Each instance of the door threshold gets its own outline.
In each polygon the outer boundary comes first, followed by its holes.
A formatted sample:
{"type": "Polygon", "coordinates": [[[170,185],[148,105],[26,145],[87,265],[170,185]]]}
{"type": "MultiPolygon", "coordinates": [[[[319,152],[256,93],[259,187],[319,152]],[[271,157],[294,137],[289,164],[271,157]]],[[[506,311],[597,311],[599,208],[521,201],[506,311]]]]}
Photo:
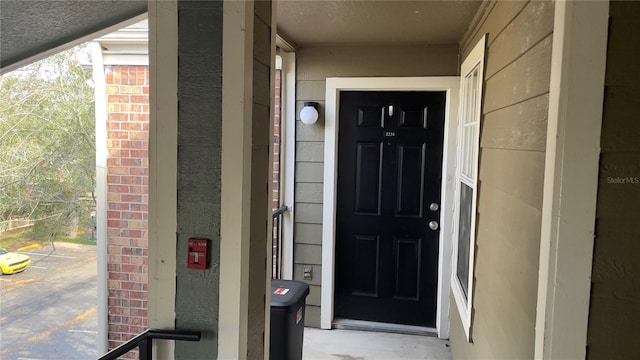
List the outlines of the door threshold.
{"type": "Polygon", "coordinates": [[[408,325],[387,323],[336,318],[332,323],[332,327],[336,329],[349,330],[366,331],[379,332],[394,333],[411,335],[430,336],[438,337],[437,330],[434,328],[408,325]]]}

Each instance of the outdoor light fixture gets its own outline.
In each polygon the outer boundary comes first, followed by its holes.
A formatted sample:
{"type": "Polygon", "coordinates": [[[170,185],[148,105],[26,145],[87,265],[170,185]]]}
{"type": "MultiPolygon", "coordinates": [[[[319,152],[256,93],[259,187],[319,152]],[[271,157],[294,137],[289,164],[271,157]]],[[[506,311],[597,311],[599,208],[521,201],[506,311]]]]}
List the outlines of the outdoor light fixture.
{"type": "Polygon", "coordinates": [[[305,102],[303,108],[300,113],[300,120],[305,124],[310,125],[316,123],[318,119],[318,102],[305,102]]]}

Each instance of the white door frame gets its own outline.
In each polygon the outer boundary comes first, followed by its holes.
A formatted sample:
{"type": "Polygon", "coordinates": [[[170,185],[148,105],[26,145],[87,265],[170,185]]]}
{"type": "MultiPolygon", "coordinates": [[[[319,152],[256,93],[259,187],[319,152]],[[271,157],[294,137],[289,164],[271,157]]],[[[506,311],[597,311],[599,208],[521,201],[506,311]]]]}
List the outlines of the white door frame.
{"type": "Polygon", "coordinates": [[[448,318],[449,308],[451,234],[453,230],[453,211],[456,137],[458,117],[459,77],[379,77],[375,78],[326,78],[324,164],[323,203],[322,268],[321,297],[321,328],[331,330],[334,312],[335,218],[336,214],[337,156],[339,97],[341,91],[352,90],[379,91],[443,91],[447,92],[445,112],[445,131],[444,135],[441,201],[439,247],[436,329],[440,338],[449,338],[449,322],[448,318]]]}
{"type": "Polygon", "coordinates": [[[283,279],[292,280],[294,264],[294,237],[295,201],[294,197],[295,185],[295,138],[296,116],[295,112],[296,72],[295,52],[283,52],[279,53],[282,60],[281,85],[280,124],[281,134],[280,157],[280,187],[282,204],[290,208],[282,215],[282,228],[281,275],[283,279]]]}

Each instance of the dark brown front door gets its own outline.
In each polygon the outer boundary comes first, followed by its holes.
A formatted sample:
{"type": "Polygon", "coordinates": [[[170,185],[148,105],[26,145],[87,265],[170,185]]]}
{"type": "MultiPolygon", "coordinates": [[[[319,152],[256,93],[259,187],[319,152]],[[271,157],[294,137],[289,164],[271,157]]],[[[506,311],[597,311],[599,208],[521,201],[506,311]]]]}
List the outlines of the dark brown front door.
{"type": "Polygon", "coordinates": [[[446,94],[442,92],[381,92],[343,91],[340,95],[336,237],[335,316],[341,318],[435,327],[438,268],[438,230],[435,226],[439,220],[444,116],[446,94]]]}

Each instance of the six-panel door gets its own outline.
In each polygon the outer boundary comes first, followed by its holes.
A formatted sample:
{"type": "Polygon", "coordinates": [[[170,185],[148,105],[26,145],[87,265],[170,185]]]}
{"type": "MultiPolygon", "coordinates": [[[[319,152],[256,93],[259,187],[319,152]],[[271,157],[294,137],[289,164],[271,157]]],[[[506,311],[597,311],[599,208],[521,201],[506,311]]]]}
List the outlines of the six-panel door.
{"type": "Polygon", "coordinates": [[[438,261],[438,231],[445,101],[445,92],[382,92],[344,91],[340,93],[337,213],[336,226],[335,317],[422,326],[435,327],[438,261]]]}

